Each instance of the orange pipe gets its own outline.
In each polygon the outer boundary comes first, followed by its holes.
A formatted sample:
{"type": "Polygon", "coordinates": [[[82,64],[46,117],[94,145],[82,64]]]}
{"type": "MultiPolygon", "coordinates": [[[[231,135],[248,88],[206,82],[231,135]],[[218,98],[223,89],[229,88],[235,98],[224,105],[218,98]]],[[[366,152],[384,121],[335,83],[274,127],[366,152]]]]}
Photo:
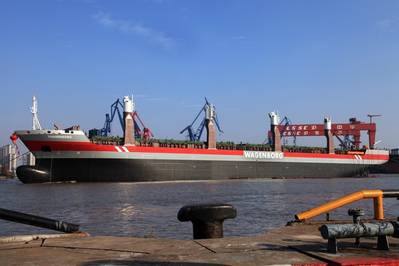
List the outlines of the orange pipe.
{"type": "Polygon", "coordinates": [[[384,218],[383,200],[383,196],[382,195],[373,199],[374,203],[374,211],[375,219],[378,220],[383,220],[384,218]]]}
{"type": "Polygon", "coordinates": [[[309,210],[295,215],[296,221],[303,221],[333,210],[343,206],[360,200],[365,199],[374,198],[374,215],[375,219],[382,220],[384,219],[383,202],[383,190],[362,190],[364,191],[359,191],[342,197],[335,200],[331,201],[309,210]]]}

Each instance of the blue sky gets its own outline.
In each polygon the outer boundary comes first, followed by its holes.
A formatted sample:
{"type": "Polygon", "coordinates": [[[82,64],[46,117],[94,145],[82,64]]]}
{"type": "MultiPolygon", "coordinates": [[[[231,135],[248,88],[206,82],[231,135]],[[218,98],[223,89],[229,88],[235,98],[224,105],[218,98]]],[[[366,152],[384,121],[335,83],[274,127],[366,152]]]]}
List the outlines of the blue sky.
{"type": "MultiPolygon", "coordinates": [[[[66,127],[78,123],[85,129],[102,126],[110,104],[118,97],[134,94],[138,110],[145,122],[159,138],[185,138],[178,132],[191,122],[206,97],[216,105],[224,133],[219,139],[249,142],[263,142],[269,122],[266,114],[274,110],[298,123],[321,122],[327,114],[335,121],[344,122],[350,117],[367,120],[366,113],[376,113],[384,115],[378,121],[377,138],[383,147],[398,147],[399,130],[398,108],[399,90],[399,1],[385,1],[330,1],[203,1],[142,0],[132,1],[69,0],[37,1],[6,1],[0,0],[0,84],[2,112],[0,119],[0,144],[8,143],[8,137],[13,130],[30,128],[31,124],[29,109],[33,93],[39,100],[39,115],[42,125],[49,127],[56,123],[66,127]]],[[[310,140],[300,139],[298,144],[307,144],[310,140]]],[[[321,140],[312,140],[316,144],[325,143],[321,140]]]]}

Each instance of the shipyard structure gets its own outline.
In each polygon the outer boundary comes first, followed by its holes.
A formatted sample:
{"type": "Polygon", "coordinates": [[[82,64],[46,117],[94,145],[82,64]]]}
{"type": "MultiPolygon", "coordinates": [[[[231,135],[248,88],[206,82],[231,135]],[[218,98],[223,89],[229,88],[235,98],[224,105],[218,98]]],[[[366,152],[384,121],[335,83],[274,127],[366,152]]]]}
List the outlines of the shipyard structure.
{"type": "Polygon", "coordinates": [[[288,123],[275,112],[269,113],[270,129],[268,135],[269,145],[238,145],[228,142],[217,142],[218,131],[221,131],[216,112],[215,106],[207,101],[196,118],[204,116],[198,128],[193,130],[193,123],[182,131],[188,133],[190,141],[163,141],[154,139],[151,130],[146,127],[138,115],[132,98],[125,96],[123,101],[117,100],[111,107],[111,113],[107,114],[104,129],[91,129],[88,135],[77,126],[64,129],[42,129],[34,115],[33,130],[16,130],[11,137],[15,140],[19,139],[36,156],[36,164],[32,166],[25,165],[17,168],[17,176],[23,183],[54,182],[131,182],[154,181],[193,180],[245,179],[254,178],[321,178],[367,176],[371,166],[385,164],[389,159],[389,151],[375,149],[376,124],[372,121],[365,123],[353,119],[348,123],[334,124],[328,116],[322,124],[296,124],[288,123]],[[282,142],[282,137],[323,136],[326,140],[326,147],[317,149],[288,149],[282,142]],[[123,138],[111,138],[107,135],[110,131],[110,123],[115,116],[119,118],[123,131],[123,138]],[[366,131],[369,137],[368,145],[360,146],[360,133],[366,131]],[[203,130],[207,134],[204,142],[199,141],[203,130]],[[335,149],[334,139],[338,139],[341,149],[335,149]]]}
{"type": "Polygon", "coordinates": [[[0,176],[2,176],[11,177],[15,175],[15,171],[17,166],[16,161],[16,147],[13,145],[9,144],[1,147],[0,148],[0,176]]]}

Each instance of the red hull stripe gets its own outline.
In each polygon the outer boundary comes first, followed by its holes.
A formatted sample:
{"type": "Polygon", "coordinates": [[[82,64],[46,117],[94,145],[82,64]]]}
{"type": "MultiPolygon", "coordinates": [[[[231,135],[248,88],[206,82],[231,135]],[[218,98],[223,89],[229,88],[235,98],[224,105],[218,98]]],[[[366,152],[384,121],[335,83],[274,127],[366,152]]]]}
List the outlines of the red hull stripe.
{"type": "MultiPolygon", "coordinates": [[[[69,142],[53,141],[49,142],[41,141],[26,141],[24,142],[30,151],[41,151],[43,146],[50,147],[52,151],[88,151],[119,152],[116,147],[123,148],[123,150],[128,150],[128,152],[158,153],[187,154],[221,155],[230,155],[243,156],[243,150],[212,150],[204,149],[182,148],[145,147],[135,146],[120,146],[96,144],[89,142],[69,142]]],[[[315,158],[338,159],[356,159],[355,155],[332,154],[312,153],[288,152],[284,152],[284,157],[289,158],[315,158]]],[[[359,156],[365,160],[388,160],[390,156],[386,155],[370,154],[359,156]]]]}
{"type": "Polygon", "coordinates": [[[396,258],[390,259],[380,257],[374,258],[370,257],[372,258],[360,258],[338,259],[331,259],[331,262],[327,263],[300,263],[290,264],[293,266],[328,266],[332,265],[339,266],[357,266],[361,265],[366,266],[377,266],[381,265],[388,266],[395,266],[399,265],[399,259],[396,258]]]}

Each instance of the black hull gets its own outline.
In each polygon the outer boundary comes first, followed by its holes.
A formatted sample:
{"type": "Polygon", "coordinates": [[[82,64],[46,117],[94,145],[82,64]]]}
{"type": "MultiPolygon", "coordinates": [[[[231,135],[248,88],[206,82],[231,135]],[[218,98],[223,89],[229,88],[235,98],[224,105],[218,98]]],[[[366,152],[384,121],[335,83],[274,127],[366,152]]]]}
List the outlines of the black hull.
{"type": "Polygon", "coordinates": [[[265,178],[327,178],[342,177],[367,176],[369,167],[364,165],[350,164],[324,163],[303,163],[281,162],[247,162],[225,161],[153,160],[147,159],[143,160],[137,159],[36,159],[36,167],[22,166],[17,169],[17,176],[24,183],[63,182],[134,182],[157,181],[194,180],[213,180],[236,179],[265,178]]]}
{"type": "Polygon", "coordinates": [[[395,174],[399,173],[399,156],[391,156],[390,160],[386,163],[382,165],[378,165],[371,167],[371,168],[370,172],[375,173],[394,174],[395,174]]]}

